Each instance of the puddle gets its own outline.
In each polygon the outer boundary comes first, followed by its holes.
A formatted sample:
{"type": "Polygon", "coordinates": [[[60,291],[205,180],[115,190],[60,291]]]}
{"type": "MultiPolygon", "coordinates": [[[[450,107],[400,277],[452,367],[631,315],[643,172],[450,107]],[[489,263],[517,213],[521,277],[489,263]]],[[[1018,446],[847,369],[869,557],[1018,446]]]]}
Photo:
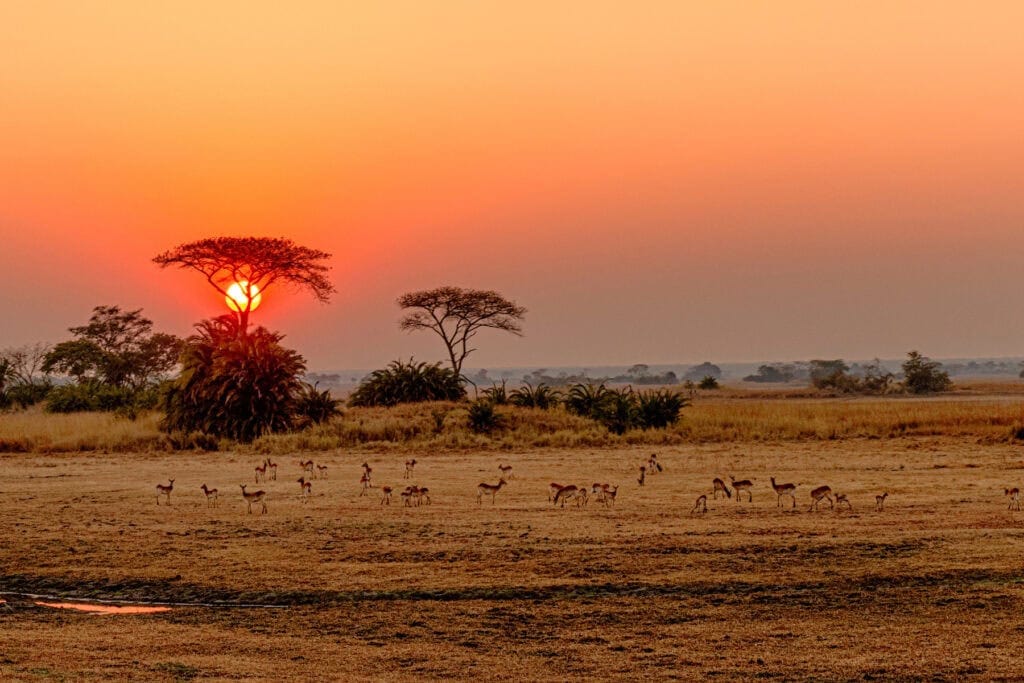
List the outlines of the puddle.
{"type": "Polygon", "coordinates": [[[51,602],[35,601],[34,604],[45,607],[60,609],[69,609],[81,611],[93,614],[146,614],[166,612],[171,610],[171,607],[155,606],[119,606],[81,603],[59,602],[51,602]]]}

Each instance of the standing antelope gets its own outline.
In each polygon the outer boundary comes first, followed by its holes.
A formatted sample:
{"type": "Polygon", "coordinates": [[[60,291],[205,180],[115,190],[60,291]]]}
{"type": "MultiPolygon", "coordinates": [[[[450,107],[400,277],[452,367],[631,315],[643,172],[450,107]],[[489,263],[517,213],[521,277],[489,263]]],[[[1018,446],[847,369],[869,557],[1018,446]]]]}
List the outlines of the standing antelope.
{"type": "Polygon", "coordinates": [[[695,507],[691,510],[691,514],[698,512],[703,513],[707,513],[708,510],[707,505],[707,496],[702,494],[696,500],[695,507]]]}
{"type": "Polygon", "coordinates": [[[752,502],[752,481],[746,479],[738,481],[731,476],[730,475],[730,480],[737,494],[737,502],[739,502],[741,498],[741,493],[745,490],[748,494],[748,502],[752,502]]]}
{"type": "Polygon", "coordinates": [[[307,502],[311,494],[311,482],[306,480],[305,477],[301,477],[296,481],[300,484],[301,490],[300,494],[303,502],[307,502]]]}
{"type": "Polygon", "coordinates": [[[367,483],[367,487],[372,487],[371,477],[372,475],[372,469],[367,462],[363,462],[362,466],[364,474],[363,475],[367,483]]]}
{"type": "Polygon", "coordinates": [[[731,491],[722,479],[716,477],[713,481],[713,495],[716,500],[719,491],[724,492],[727,498],[731,498],[731,491]]]}
{"type": "Polygon", "coordinates": [[[548,495],[549,502],[552,501],[559,491],[564,487],[557,483],[552,482],[549,486],[549,497],[548,495]]]}
{"type": "Polygon", "coordinates": [[[639,466],[639,474],[638,483],[641,487],[645,485],[646,473],[647,468],[644,466],[639,466]]]}
{"type": "Polygon", "coordinates": [[[509,480],[513,478],[511,465],[504,465],[499,463],[498,469],[501,473],[502,478],[505,478],[509,480]]]}
{"type": "Polygon", "coordinates": [[[600,500],[607,506],[614,506],[616,499],[619,486],[617,485],[613,487],[604,489],[600,500]]]}
{"type": "Polygon", "coordinates": [[[277,481],[277,469],[278,465],[268,458],[265,463],[266,466],[269,470],[271,475],[271,479],[277,481]]]}
{"type": "Polygon", "coordinates": [[[431,505],[431,500],[429,496],[429,489],[426,487],[419,487],[417,495],[417,505],[420,505],[423,501],[425,499],[427,505],[431,505]]]}
{"type": "Polygon", "coordinates": [[[314,461],[311,459],[307,461],[298,461],[299,466],[307,473],[312,477],[314,473],[314,461]]]}
{"type": "Polygon", "coordinates": [[[815,488],[811,493],[812,503],[808,511],[814,510],[819,504],[822,499],[828,499],[830,503],[830,508],[834,508],[834,503],[831,495],[832,491],[830,487],[826,485],[815,488]]]}
{"type": "Polygon", "coordinates": [[[383,486],[381,489],[381,496],[380,505],[390,505],[391,499],[392,487],[388,486],[383,486]]]}
{"type": "Polygon", "coordinates": [[[576,496],[579,489],[576,485],[569,484],[559,489],[554,498],[554,504],[557,505],[561,501],[561,507],[565,507],[566,500],[570,500],[576,496]]]}
{"type": "Polygon", "coordinates": [[[159,484],[156,485],[157,493],[157,505],[159,505],[159,497],[165,494],[166,498],[167,505],[170,505],[170,495],[173,488],[174,479],[169,479],[169,484],[166,486],[159,484]]]}
{"type": "Polygon", "coordinates": [[[217,488],[209,489],[205,483],[200,487],[204,493],[208,506],[217,506],[218,494],[217,488]]]}
{"type": "Polygon", "coordinates": [[[413,457],[413,459],[405,461],[405,473],[404,478],[411,478],[417,461],[413,457]]]}
{"type": "Polygon", "coordinates": [[[1004,489],[1004,495],[1010,498],[1010,502],[1008,506],[1008,510],[1012,509],[1021,510],[1020,501],[1020,492],[1019,488],[1015,487],[1011,489],[1004,489]]]}
{"type": "Polygon", "coordinates": [[[367,491],[371,488],[371,484],[369,476],[365,471],[360,480],[361,490],[359,495],[362,496],[366,495],[367,491]]]}
{"type": "Polygon", "coordinates": [[[610,484],[606,484],[594,483],[591,488],[591,494],[596,495],[598,502],[606,503],[606,498],[610,488],[610,484]]]}
{"type": "MultiPolygon", "coordinates": [[[[480,483],[478,486],[478,491],[477,495],[478,499],[478,505],[482,503],[482,496],[489,493],[492,497],[492,506],[495,502],[495,497],[497,492],[508,483],[504,478],[500,478],[497,485],[493,485],[486,483],[480,483]]],[[[555,500],[557,503],[558,497],[562,490],[561,488],[556,496],[555,500]]]]}
{"type": "Polygon", "coordinates": [[[852,511],[852,505],[848,499],[846,494],[839,494],[837,493],[835,497],[836,509],[837,513],[841,508],[841,504],[845,503],[850,511],[852,511]]]}
{"type": "Polygon", "coordinates": [[[657,459],[657,455],[652,453],[649,458],[647,465],[648,470],[652,476],[653,475],[662,472],[663,468],[657,459]]]}
{"type": "Polygon", "coordinates": [[[882,511],[884,507],[884,502],[888,495],[887,491],[880,495],[876,495],[876,511],[882,511]]]}
{"type": "Polygon", "coordinates": [[[328,478],[328,466],[324,465],[316,465],[317,473],[317,478],[326,479],[328,478]]]}
{"type": "Polygon", "coordinates": [[[248,508],[248,513],[251,514],[252,503],[262,503],[261,515],[267,513],[267,506],[265,500],[266,493],[262,490],[260,490],[250,493],[246,491],[246,485],[240,484],[244,500],[247,502],[248,508]]]}
{"type": "Polygon", "coordinates": [[[267,465],[265,459],[261,465],[255,467],[255,482],[259,484],[261,480],[265,482],[266,478],[266,473],[267,465]]]}
{"type": "Polygon", "coordinates": [[[777,507],[781,507],[781,497],[788,494],[792,500],[792,508],[796,508],[796,501],[794,493],[796,485],[791,483],[781,484],[777,485],[773,476],[771,478],[771,483],[772,487],[777,494],[777,507]]]}

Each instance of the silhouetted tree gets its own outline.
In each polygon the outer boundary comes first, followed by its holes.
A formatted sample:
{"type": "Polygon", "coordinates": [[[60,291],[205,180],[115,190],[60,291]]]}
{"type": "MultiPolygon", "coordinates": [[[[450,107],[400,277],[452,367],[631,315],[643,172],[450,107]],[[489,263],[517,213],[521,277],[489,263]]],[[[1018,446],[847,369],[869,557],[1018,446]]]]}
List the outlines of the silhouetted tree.
{"type": "Polygon", "coordinates": [[[908,392],[918,394],[948,391],[952,386],[952,382],[946,372],[942,370],[942,364],[922,355],[917,351],[910,351],[907,360],[903,364],[904,380],[903,384],[908,392]]]}
{"type": "Polygon", "coordinates": [[[455,375],[461,378],[461,368],[466,357],[476,349],[469,348],[469,343],[481,329],[490,328],[509,332],[521,337],[522,331],[520,323],[526,312],[525,308],[505,298],[496,292],[446,286],[435,289],[406,293],[396,301],[403,310],[412,310],[400,322],[400,328],[405,331],[420,330],[432,330],[443,340],[455,375]]]}
{"type": "Polygon", "coordinates": [[[310,291],[320,302],[327,302],[335,289],[326,276],[329,267],[322,262],[331,257],[329,253],[297,245],[291,239],[252,237],[239,238],[219,237],[184,244],[156,256],[153,260],[162,267],[175,266],[200,272],[215,290],[227,298],[229,288],[236,283],[241,285],[247,301],[234,314],[238,321],[239,335],[246,335],[255,291],[263,295],[279,282],[310,291]]]}

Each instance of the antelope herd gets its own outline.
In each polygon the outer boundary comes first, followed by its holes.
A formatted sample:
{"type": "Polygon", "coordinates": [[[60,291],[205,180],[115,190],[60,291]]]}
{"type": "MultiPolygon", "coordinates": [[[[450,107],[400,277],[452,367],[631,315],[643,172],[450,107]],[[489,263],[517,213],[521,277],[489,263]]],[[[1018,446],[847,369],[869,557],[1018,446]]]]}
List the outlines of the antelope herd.
{"type": "MultiPolygon", "coordinates": [[[[548,501],[555,507],[563,508],[574,503],[577,508],[587,507],[592,499],[605,507],[615,507],[619,485],[596,482],[589,487],[584,484],[562,484],[551,482],[548,487],[548,501]]],[[[730,475],[731,488],[720,476],[712,479],[710,493],[699,493],[690,514],[703,514],[708,512],[709,495],[717,500],[721,492],[727,500],[735,496],[736,503],[744,502],[742,493],[746,493],[746,503],[753,503],[754,478],[737,480],[730,475]]],[[[853,511],[853,505],[847,494],[835,492],[828,484],[811,489],[808,513],[820,510],[822,501],[828,501],[829,509],[853,511]]],[[[311,497],[313,479],[327,480],[328,465],[310,460],[296,461],[303,475],[296,480],[300,487],[299,500],[305,504],[311,497]]],[[[499,462],[497,483],[481,482],[476,489],[478,507],[488,495],[494,506],[498,495],[513,477],[512,465],[499,462]]],[[[398,493],[405,508],[431,504],[430,489],[412,483],[398,493]]],[[[790,510],[797,507],[796,492],[801,483],[778,483],[774,476],[769,476],[770,484],[777,497],[777,508],[783,507],[783,498],[790,497],[790,510]]],[[[638,486],[644,487],[649,477],[666,471],[655,454],[651,454],[639,468],[638,486]]],[[[240,484],[243,499],[250,515],[254,503],[261,505],[261,515],[267,512],[267,492],[263,490],[248,492],[246,484],[240,484]]],[[[256,483],[277,480],[277,464],[267,457],[255,469],[256,483]]],[[[372,478],[373,470],[369,462],[362,462],[359,497],[365,496],[374,486],[372,478]]],[[[1020,488],[1004,488],[1009,510],[1021,510],[1020,488]]],[[[203,483],[200,487],[208,507],[219,507],[219,491],[203,483]]],[[[169,506],[175,479],[171,478],[167,484],[156,484],[158,506],[162,495],[169,506]]],[[[379,506],[390,506],[394,487],[386,485],[379,488],[379,506]]],[[[405,462],[404,479],[413,477],[418,460],[410,459],[405,462]]],[[[889,493],[885,492],[875,496],[875,510],[882,513],[889,493]]]]}

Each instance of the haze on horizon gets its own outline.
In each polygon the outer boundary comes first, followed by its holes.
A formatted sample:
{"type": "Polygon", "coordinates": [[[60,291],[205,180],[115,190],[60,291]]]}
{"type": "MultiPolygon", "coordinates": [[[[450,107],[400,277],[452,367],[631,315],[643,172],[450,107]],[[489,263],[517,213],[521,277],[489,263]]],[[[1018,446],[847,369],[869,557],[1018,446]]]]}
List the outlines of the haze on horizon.
{"type": "Polygon", "coordinates": [[[1020,356],[1024,319],[1016,312],[1024,239],[1024,5],[1015,2],[967,3],[673,2],[447,3],[142,3],[8,3],[0,12],[0,247],[0,346],[62,339],[100,303],[142,308],[163,331],[187,335],[193,322],[225,310],[198,276],[156,268],[152,256],[179,243],[216,235],[284,236],[334,254],[332,277],[340,293],[328,307],[281,290],[265,299],[255,321],[283,332],[314,368],[376,368],[397,357],[443,358],[434,336],[399,332],[396,298],[405,291],[449,284],[498,290],[528,308],[524,338],[483,333],[471,367],[616,365],[839,357],[900,357],[912,347],[934,357],[1020,356]]]}

